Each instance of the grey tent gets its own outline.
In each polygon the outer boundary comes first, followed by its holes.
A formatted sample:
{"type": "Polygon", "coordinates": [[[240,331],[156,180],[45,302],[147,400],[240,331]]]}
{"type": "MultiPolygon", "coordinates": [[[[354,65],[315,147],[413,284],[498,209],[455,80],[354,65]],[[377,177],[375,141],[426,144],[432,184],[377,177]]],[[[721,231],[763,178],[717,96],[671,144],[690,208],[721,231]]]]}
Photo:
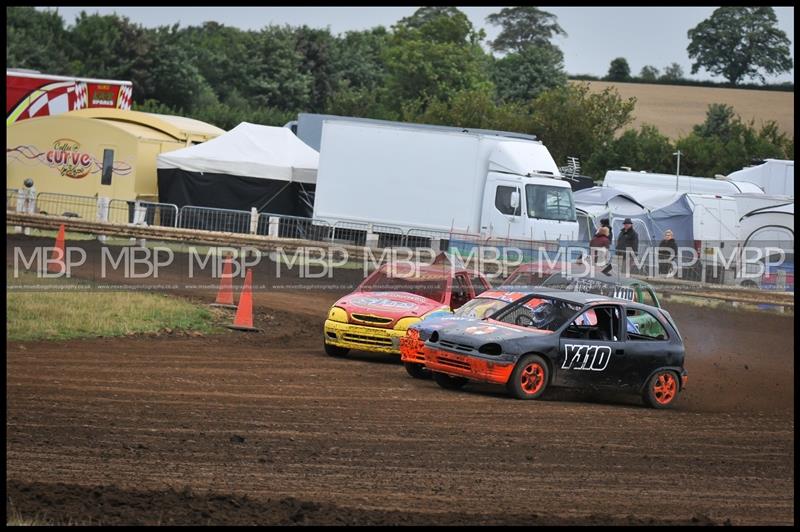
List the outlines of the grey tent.
{"type": "MultiPolygon", "coordinates": [[[[626,217],[631,217],[638,232],[640,232],[640,228],[646,228],[647,208],[630,195],[611,187],[593,187],[574,192],[573,195],[579,223],[579,240],[586,243],[590,240],[599,226],[601,219],[606,218],[612,221],[617,217],[621,221],[626,217]]],[[[650,233],[648,228],[644,233],[650,233]]]]}

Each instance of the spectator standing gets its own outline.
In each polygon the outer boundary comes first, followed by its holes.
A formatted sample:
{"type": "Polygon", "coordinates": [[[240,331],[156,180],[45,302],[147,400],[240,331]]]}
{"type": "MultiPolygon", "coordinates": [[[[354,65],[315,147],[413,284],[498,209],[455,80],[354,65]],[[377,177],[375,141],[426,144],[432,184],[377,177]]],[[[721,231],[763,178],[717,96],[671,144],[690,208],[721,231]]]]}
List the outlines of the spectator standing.
{"type": "Polygon", "coordinates": [[[604,218],[599,221],[601,222],[600,223],[601,227],[604,227],[608,229],[608,237],[610,244],[613,240],[613,236],[609,218],[604,218]]]}
{"type": "Polygon", "coordinates": [[[634,229],[631,218],[625,218],[623,222],[623,227],[618,236],[616,248],[617,255],[622,256],[622,268],[626,275],[631,273],[631,264],[633,260],[638,252],[638,235],[634,229]]]}
{"type": "Polygon", "coordinates": [[[665,274],[674,275],[674,270],[677,269],[676,259],[678,253],[677,244],[670,229],[667,229],[664,234],[664,239],[660,242],[658,247],[659,259],[659,273],[663,275],[665,274]]]}
{"type": "Polygon", "coordinates": [[[606,263],[608,259],[608,255],[611,243],[610,236],[610,229],[605,226],[601,226],[590,242],[591,255],[593,264],[597,265],[606,263]]]}

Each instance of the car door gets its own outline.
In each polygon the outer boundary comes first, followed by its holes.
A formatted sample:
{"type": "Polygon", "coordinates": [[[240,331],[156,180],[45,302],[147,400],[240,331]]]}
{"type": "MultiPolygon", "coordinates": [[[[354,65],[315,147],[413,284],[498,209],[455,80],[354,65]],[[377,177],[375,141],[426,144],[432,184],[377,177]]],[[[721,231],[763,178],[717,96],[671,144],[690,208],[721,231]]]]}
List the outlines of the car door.
{"type": "Polygon", "coordinates": [[[471,291],[468,275],[460,273],[455,276],[452,285],[452,293],[450,301],[451,309],[455,310],[473,298],[475,293],[471,291]]]}
{"type": "Polygon", "coordinates": [[[519,238],[524,237],[525,229],[522,204],[523,200],[521,188],[515,182],[498,180],[494,189],[494,203],[487,202],[484,208],[487,214],[484,218],[484,223],[488,221],[491,228],[491,235],[498,237],[519,238]]]}
{"type": "Polygon", "coordinates": [[[648,310],[640,309],[627,309],[628,324],[636,324],[635,328],[628,326],[626,330],[625,356],[619,358],[611,385],[622,390],[638,389],[655,369],[667,366],[679,365],[679,350],[671,340],[667,330],[655,314],[648,310]]]}
{"type": "Polygon", "coordinates": [[[562,331],[559,341],[559,357],[555,369],[554,384],[569,387],[594,389],[606,386],[614,381],[618,362],[624,355],[624,334],[621,317],[623,312],[621,305],[611,304],[607,305],[597,305],[585,310],[562,331]]]}

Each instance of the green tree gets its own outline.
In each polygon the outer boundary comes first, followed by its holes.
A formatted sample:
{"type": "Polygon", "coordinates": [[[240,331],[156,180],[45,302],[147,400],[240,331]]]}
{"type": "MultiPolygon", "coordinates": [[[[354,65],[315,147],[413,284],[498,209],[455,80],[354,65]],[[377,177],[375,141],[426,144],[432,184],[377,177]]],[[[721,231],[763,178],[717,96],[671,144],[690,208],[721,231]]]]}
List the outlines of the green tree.
{"type": "Polygon", "coordinates": [[[678,80],[683,79],[684,73],[682,67],[677,63],[674,62],[664,68],[664,72],[659,79],[667,81],[674,81],[678,80]]]}
{"type": "Polygon", "coordinates": [[[314,81],[311,75],[303,70],[303,55],[296,50],[293,32],[289,26],[282,27],[271,25],[257,33],[255,48],[249,52],[257,57],[257,61],[252,63],[246,75],[247,82],[241,94],[251,106],[268,107],[295,111],[307,109],[310,103],[314,81]]]}
{"type": "Polygon", "coordinates": [[[790,71],[793,67],[790,51],[791,42],[783,31],[777,28],[777,18],[772,7],[753,7],[727,6],[716,9],[710,17],[688,31],[688,36],[691,41],[687,49],[690,58],[694,60],[692,67],[692,75],[702,67],[713,75],[722,75],[734,86],[746,78],[759,78],[763,84],[765,80],[762,71],[772,75],[790,71]]]}
{"type": "Polygon", "coordinates": [[[593,153],[613,141],[616,132],[632,121],[632,115],[636,100],[635,97],[623,100],[615,89],[610,87],[599,93],[590,93],[588,83],[568,83],[567,85],[543,92],[533,103],[533,111],[527,132],[537,135],[548,148],[556,161],[564,161],[567,156],[579,157],[583,161],[588,161],[593,153]]]}
{"type": "Polygon", "coordinates": [[[195,64],[191,60],[188,50],[181,44],[178,24],[171,26],[163,26],[156,29],[152,35],[152,44],[146,81],[141,81],[134,91],[138,90],[143,93],[140,97],[147,98],[155,98],[170,107],[183,111],[189,111],[194,109],[199,105],[198,98],[202,95],[208,98],[210,92],[213,97],[213,92],[195,64]]]}
{"type": "Polygon", "coordinates": [[[497,38],[491,42],[492,50],[499,52],[520,52],[528,46],[542,47],[551,45],[550,40],[557,35],[568,35],[556,21],[556,16],[532,6],[503,8],[499,13],[490,14],[486,19],[488,23],[502,27],[501,31],[497,38]]]}
{"type": "Polygon", "coordinates": [[[39,70],[45,73],[67,75],[72,74],[67,59],[67,42],[68,34],[64,26],[64,20],[57,11],[40,11],[31,7],[7,6],[7,68],[22,68],[39,70]]]}
{"type": "Polygon", "coordinates": [[[491,86],[488,71],[488,59],[479,44],[484,35],[482,31],[476,32],[466,15],[454,8],[448,8],[441,11],[430,8],[423,8],[412,16],[401,20],[396,26],[383,55],[387,73],[386,85],[392,97],[393,108],[398,111],[404,103],[419,99],[424,103],[437,99],[447,101],[458,91],[491,86]]]}
{"type": "Polygon", "coordinates": [[[612,81],[626,81],[630,79],[630,68],[626,59],[622,57],[618,57],[611,61],[608,73],[605,79],[612,81]]]}
{"type": "Polygon", "coordinates": [[[140,25],[132,23],[128,18],[115,15],[100,15],[81,12],[69,30],[69,43],[67,52],[71,58],[70,69],[74,75],[89,77],[128,80],[133,81],[134,91],[134,98],[138,101],[157,96],[153,94],[151,88],[154,84],[152,67],[155,54],[153,48],[155,44],[155,30],[146,30],[140,25]]]}
{"type": "Polygon", "coordinates": [[[711,104],[704,123],[695,126],[690,134],[677,140],[676,147],[682,151],[681,167],[687,174],[708,177],[718,174],[726,175],[745,166],[754,158],[793,158],[794,150],[794,142],[786,134],[780,132],[776,123],[771,121],[764,123],[760,128],[756,128],[753,120],[745,124],[729,105],[711,104]]]}
{"type": "Polygon", "coordinates": [[[249,75],[257,69],[259,57],[251,52],[257,48],[258,41],[256,32],[243,31],[214,22],[206,22],[201,26],[189,27],[182,30],[181,44],[189,55],[191,60],[219,98],[223,100],[235,91],[241,94],[248,93],[250,81],[249,75]]]}
{"type": "Polygon", "coordinates": [[[336,74],[334,61],[336,41],[328,29],[315,29],[304,25],[294,29],[295,48],[301,59],[301,72],[310,78],[310,92],[307,110],[311,112],[322,112],[326,101],[335,90],[336,74]]]}
{"type": "Polygon", "coordinates": [[[675,149],[669,138],[661,134],[655,126],[647,124],[643,124],[638,131],[630,129],[604,146],[595,151],[585,163],[584,170],[602,178],[608,170],[625,166],[650,172],[665,173],[670,173],[674,171],[674,163],[672,154],[675,149]]]}
{"type": "Polygon", "coordinates": [[[381,51],[387,44],[390,35],[382,25],[365,31],[348,31],[344,36],[339,38],[333,52],[333,71],[336,77],[336,86],[338,87],[346,81],[349,88],[374,90],[384,85],[386,76],[386,69],[381,56],[381,51]]]}
{"type": "Polygon", "coordinates": [[[697,135],[705,138],[716,137],[726,141],[730,140],[739,133],[740,122],[737,118],[733,107],[725,104],[710,104],[707,111],[706,118],[704,122],[693,127],[693,132],[697,135]]]}
{"type": "Polygon", "coordinates": [[[488,129],[522,132],[528,127],[527,123],[529,110],[522,105],[515,103],[496,105],[490,90],[482,89],[461,90],[448,101],[438,100],[433,101],[423,109],[419,101],[410,102],[404,106],[402,118],[405,121],[458,127],[488,129]]]}
{"type": "Polygon", "coordinates": [[[395,104],[386,104],[392,99],[387,89],[382,87],[373,89],[366,87],[349,87],[349,81],[345,80],[340,85],[338,89],[328,100],[325,107],[325,112],[329,114],[389,120],[400,120],[400,112],[395,104]]]}
{"type": "Polygon", "coordinates": [[[659,74],[659,70],[655,67],[650,65],[646,65],[641,69],[639,77],[643,80],[648,81],[654,81],[658,79],[659,74]]]}
{"type": "Polygon", "coordinates": [[[497,97],[502,101],[518,101],[525,102],[533,99],[545,90],[564,85],[567,81],[567,76],[563,68],[563,54],[557,47],[549,45],[523,47],[520,51],[507,54],[493,63],[492,72],[492,80],[495,84],[497,97]]]}

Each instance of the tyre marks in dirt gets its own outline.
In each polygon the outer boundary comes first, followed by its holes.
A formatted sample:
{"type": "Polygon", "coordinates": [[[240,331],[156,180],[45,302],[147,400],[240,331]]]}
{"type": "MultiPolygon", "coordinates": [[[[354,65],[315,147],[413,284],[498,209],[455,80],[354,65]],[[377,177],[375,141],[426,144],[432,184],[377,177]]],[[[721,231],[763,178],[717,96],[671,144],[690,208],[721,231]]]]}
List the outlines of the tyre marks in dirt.
{"type": "MultiPolygon", "coordinates": [[[[412,380],[392,356],[360,354],[343,360],[327,357],[319,346],[272,340],[269,331],[263,335],[226,334],[207,338],[140,338],[8,345],[8,484],[16,508],[27,513],[47,510],[55,517],[116,522],[266,523],[425,523],[546,523],[639,522],[790,523],[793,519],[793,424],[791,416],[777,412],[695,411],[685,405],[674,411],[651,411],[633,403],[599,400],[578,403],[568,395],[535,402],[513,401],[488,385],[468,387],[462,392],[445,392],[432,382],[412,380]],[[69,493],[90,494],[116,510],[99,515],[72,502],[69,493]],[[165,513],[157,500],[180,501],[183,509],[165,513]]],[[[302,313],[288,320],[302,328],[310,317],[302,313]]]]}

